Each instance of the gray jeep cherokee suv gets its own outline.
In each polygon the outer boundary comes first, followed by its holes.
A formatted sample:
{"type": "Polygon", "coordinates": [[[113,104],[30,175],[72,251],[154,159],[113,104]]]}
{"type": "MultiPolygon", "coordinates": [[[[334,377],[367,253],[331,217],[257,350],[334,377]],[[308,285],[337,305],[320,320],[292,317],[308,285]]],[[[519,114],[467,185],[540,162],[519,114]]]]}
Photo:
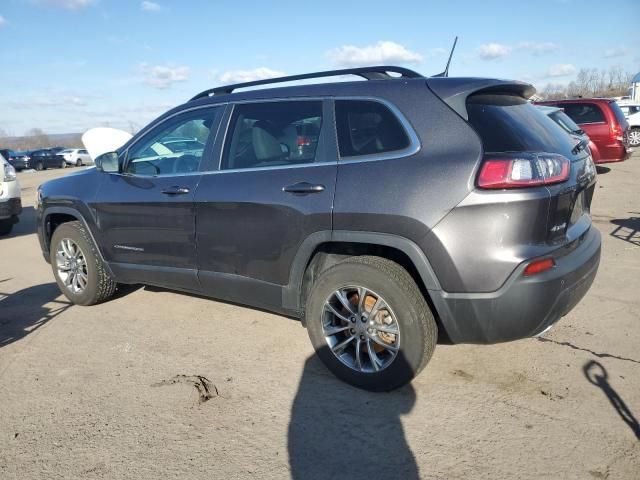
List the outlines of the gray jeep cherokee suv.
{"type": "Polygon", "coordinates": [[[478,78],[428,78],[399,67],[369,67],[281,78],[217,88],[202,93],[154,121],[121,148],[96,159],[96,168],[47,182],[39,190],[37,217],[39,240],[62,292],[75,304],[90,305],[109,299],[118,284],[148,284],[196,293],[301,318],[320,358],[340,379],[369,390],[391,390],[411,380],[429,361],[440,333],[453,343],[494,343],[538,335],[572,309],[590,288],[600,261],[600,234],[592,227],[589,211],[597,175],[588,151],[526,100],[535,90],[526,83],[478,78]],[[242,87],[345,74],[358,75],[367,80],[236,91],[242,87]],[[176,148],[174,138],[189,139],[176,148]]]}

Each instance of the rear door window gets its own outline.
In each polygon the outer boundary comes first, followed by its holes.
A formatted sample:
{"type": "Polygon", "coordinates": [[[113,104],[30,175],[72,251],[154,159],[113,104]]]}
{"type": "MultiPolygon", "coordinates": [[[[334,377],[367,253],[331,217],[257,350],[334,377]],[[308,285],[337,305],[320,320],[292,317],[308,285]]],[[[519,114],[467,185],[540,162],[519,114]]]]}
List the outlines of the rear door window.
{"type": "Polygon", "coordinates": [[[466,104],[470,123],[481,138],[485,152],[522,152],[526,151],[556,153],[571,157],[575,143],[568,134],[542,111],[521,97],[506,95],[491,94],[470,96],[466,104]]]}
{"type": "Polygon", "coordinates": [[[403,150],[410,146],[410,138],[397,117],[389,108],[379,102],[368,100],[336,100],[335,105],[338,145],[341,158],[354,158],[369,155],[374,155],[403,150]]]}
{"type": "Polygon", "coordinates": [[[590,103],[567,103],[565,104],[558,104],[557,106],[563,109],[566,114],[576,123],[579,124],[602,123],[606,121],[604,114],[600,108],[596,104],[590,103]]]}
{"type": "Polygon", "coordinates": [[[323,102],[318,100],[282,101],[240,104],[235,106],[230,124],[230,132],[223,157],[222,169],[239,169],[272,167],[314,163],[319,160],[318,147],[320,142],[323,123],[323,102]]]}

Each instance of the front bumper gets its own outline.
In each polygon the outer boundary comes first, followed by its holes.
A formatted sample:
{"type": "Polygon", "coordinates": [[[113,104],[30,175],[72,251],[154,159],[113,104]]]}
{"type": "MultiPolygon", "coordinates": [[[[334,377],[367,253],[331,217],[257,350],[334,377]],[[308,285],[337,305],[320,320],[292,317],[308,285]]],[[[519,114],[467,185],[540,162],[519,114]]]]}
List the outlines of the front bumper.
{"type": "Polygon", "coordinates": [[[452,294],[444,292],[430,292],[443,326],[451,341],[455,343],[497,343],[530,337],[539,334],[552,325],[577,305],[589,289],[596,275],[600,260],[601,238],[598,230],[592,227],[579,239],[575,241],[579,243],[569,254],[555,256],[556,267],[543,273],[528,277],[522,275],[526,264],[521,264],[502,287],[497,292],[473,294],[474,293],[452,294]]]}
{"type": "Polygon", "coordinates": [[[21,198],[10,198],[6,200],[0,200],[0,219],[4,219],[13,217],[17,217],[22,211],[21,198]]]}

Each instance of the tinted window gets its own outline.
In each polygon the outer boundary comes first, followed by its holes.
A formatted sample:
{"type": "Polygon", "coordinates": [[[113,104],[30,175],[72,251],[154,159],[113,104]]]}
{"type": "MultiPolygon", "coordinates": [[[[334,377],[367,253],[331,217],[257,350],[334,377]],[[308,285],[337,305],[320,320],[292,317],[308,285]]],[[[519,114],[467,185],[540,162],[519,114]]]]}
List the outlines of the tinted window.
{"type": "Polygon", "coordinates": [[[505,95],[475,95],[468,98],[467,107],[469,121],[481,138],[485,152],[510,152],[529,151],[555,153],[559,153],[569,157],[574,146],[572,139],[564,130],[539,109],[520,97],[505,95]]]}
{"type": "Polygon", "coordinates": [[[77,153],[82,154],[88,154],[87,151],[88,150],[79,150],[79,152],[77,153]]]}
{"type": "Polygon", "coordinates": [[[235,106],[222,165],[222,169],[240,169],[299,164],[315,163],[322,125],[322,101],[288,101],[286,102],[275,102],[240,104],[235,106]]]}
{"type": "Polygon", "coordinates": [[[569,133],[575,133],[580,134],[584,133],[582,129],[569,117],[565,113],[561,111],[556,111],[549,115],[554,121],[569,133]]]}
{"type": "Polygon", "coordinates": [[[178,115],[166,121],[146,134],[128,150],[126,172],[131,174],[152,175],[170,175],[194,172],[198,170],[212,126],[216,124],[217,116],[221,113],[221,108],[205,108],[178,115]],[[186,148],[182,150],[173,150],[170,143],[177,139],[189,143],[191,148],[186,148]]]}
{"type": "Polygon", "coordinates": [[[627,122],[623,112],[622,111],[619,106],[616,102],[610,102],[609,105],[615,116],[618,122],[622,125],[626,125],[627,122]]]}
{"type": "Polygon", "coordinates": [[[593,123],[606,122],[605,117],[603,113],[596,104],[586,103],[575,103],[571,104],[558,104],[571,119],[578,124],[593,123]]]}
{"type": "Polygon", "coordinates": [[[373,101],[347,100],[337,100],[335,104],[338,142],[341,157],[351,157],[376,154],[401,150],[407,148],[410,143],[409,137],[396,116],[383,104],[373,101]]]}

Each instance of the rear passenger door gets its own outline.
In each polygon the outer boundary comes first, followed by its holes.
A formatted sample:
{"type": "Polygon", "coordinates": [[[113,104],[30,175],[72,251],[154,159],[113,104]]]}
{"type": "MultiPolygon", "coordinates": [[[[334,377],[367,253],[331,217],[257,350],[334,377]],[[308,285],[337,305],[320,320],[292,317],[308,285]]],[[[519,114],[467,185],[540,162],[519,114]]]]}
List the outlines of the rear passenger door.
{"type": "Polygon", "coordinates": [[[216,297],[264,307],[279,307],[282,301],[282,286],[287,285],[294,256],[304,239],[317,232],[330,232],[332,208],[337,169],[332,113],[329,102],[318,99],[266,101],[235,104],[228,114],[226,140],[217,145],[217,163],[210,166],[210,172],[204,172],[195,196],[197,224],[196,239],[198,247],[198,276],[204,290],[216,297]]]}

